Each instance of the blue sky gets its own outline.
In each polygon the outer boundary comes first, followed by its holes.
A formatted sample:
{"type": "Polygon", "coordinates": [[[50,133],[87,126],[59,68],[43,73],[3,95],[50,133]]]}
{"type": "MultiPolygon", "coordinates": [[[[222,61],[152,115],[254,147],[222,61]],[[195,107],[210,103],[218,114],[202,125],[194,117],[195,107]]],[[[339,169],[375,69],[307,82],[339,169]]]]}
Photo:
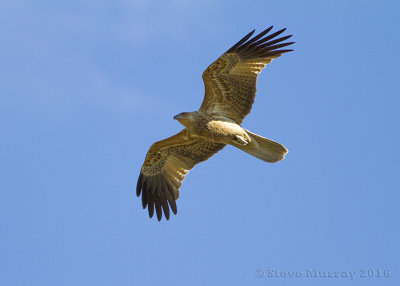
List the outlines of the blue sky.
{"type": "Polygon", "coordinates": [[[0,1],[0,231],[0,285],[7,285],[241,285],[399,285],[399,168],[400,44],[398,34],[400,5],[395,1],[214,1],[40,1],[0,1]],[[182,127],[171,118],[179,112],[196,110],[200,106],[204,92],[201,74],[208,65],[254,27],[259,31],[272,25],[293,35],[295,51],[276,60],[261,73],[255,105],[242,127],[284,144],[290,151],[285,160],[276,164],[267,164],[230,146],[193,169],[184,181],[178,202],[178,214],[168,221],[149,219],[135,193],[136,180],[146,153],[152,143],[177,133],[182,127]],[[312,269],[319,271],[356,272],[355,278],[268,277],[268,270],[305,272],[312,269]],[[390,277],[362,277],[363,270],[390,271],[390,277]]]}

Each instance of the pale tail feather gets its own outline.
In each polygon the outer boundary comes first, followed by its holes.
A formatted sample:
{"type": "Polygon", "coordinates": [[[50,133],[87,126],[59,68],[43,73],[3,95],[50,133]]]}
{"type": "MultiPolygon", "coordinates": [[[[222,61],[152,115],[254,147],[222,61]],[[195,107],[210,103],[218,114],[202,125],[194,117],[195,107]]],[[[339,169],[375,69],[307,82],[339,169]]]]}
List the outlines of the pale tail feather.
{"type": "Polygon", "coordinates": [[[235,144],[235,146],[251,155],[252,155],[264,161],[272,163],[277,162],[283,160],[288,151],[284,146],[276,142],[253,133],[247,130],[245,130],[251,139],[250,143],[244,146],[235,144]]]}

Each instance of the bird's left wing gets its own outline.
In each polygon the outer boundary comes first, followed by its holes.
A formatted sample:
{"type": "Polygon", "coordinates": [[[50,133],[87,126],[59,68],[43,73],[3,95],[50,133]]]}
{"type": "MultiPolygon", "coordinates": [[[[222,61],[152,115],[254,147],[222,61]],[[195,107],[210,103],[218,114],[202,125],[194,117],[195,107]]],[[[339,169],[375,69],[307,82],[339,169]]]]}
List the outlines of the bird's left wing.
{"type": "Polygon", "coordinates": [[[138,197],[142,193],[142,202],[143,208],[148,207],[149,217],[153,216],[155,207],[158,220],[161,220],[163,210],[167,221],[170,216],[168,203],[174,213],[178,213],[175,200],[179,197],[179,189],[187,173],[197,164],[206,160],[223,148],[226,144],[223,144],[192,137],[186,128],[177,134],[171,137],[153,144],[147,154],[138,179],[136,192],[138,197]]]}
{"type": "Polygon", "coordinates": [[[265,66],[283,53],[293,51],[280,48],[293,44],[293,42],[283,42],[292,36],[292,35],[276,38],[287,29],[283,29],[269,35],[267,34],[272,30],[272,26],[267,29],[256,36],[250,39],[254,30],[247,35],[221,56],[206,69],[203,74],[203,79],[205,86],[205,96],[200,109],[209,114],[217,114],[234,120],[237,124],[241,124],[243,120],[249,113],[252,107],[256,93],[256,85],[258,75],[265,66]]]}

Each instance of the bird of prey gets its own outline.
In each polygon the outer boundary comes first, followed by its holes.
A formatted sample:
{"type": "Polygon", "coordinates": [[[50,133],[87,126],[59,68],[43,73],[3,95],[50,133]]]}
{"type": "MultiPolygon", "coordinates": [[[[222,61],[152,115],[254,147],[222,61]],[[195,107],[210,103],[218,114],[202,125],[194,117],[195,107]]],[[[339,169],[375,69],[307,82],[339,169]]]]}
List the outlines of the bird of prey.
{"type": "Polygon", "coordinates": [[[202,76],[205,87],[205,97],[199,110],[192,112],[183,112],[173,117],[186,128],[173,136],[155,143],[151,146],[146,156],[138,179],[136,192],[138,197],[142,194],[142,205],[145,210],[147,206],[150,219],[153,215],[155,210],[159,221],[162,219],[162,210],[167,220],[170,216],[169,206],[173,213],[177,213],[176,201],[179,195],[179,190],[186,174],[197,164],[206,160],[229,144],[238,148],[264,161],[272,163],[282,160],[288,151],[285,147],[278,143],[253,133],[241,127],[242,121],[249,113],[255,98],[257,78],[262,69],[274,59],[291,50],[282,48],[290,45],[295,42],[283,42],[292,36],[277,37],[287,29],[283,29],[271,34],[267,34],[272,30],[272,26],[252,38],[255,29],[249,33],[211,64],[204,72],[202,76]]]}

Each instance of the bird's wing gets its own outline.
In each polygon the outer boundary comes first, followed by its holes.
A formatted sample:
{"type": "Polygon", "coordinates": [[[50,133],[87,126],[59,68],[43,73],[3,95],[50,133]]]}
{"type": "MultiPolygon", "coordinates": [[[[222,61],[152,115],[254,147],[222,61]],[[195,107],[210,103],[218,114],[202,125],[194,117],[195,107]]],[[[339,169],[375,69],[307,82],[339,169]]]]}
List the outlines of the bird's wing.
{"type": "Polygon", "coordinates": [[[272,34],[267,35],[272,28],[272,26],[267,29],[256,36],[250,39],[254,32],[254,30],[248,34],[221,56],[206,69],[202,75],[205,86],[205,96],[200,109],[210,114],[219,114],[234,120],[237,124],[241,124],[243,120],[249,113],[253,104],[256,92],[256,84],[258,75],[264,67],[274,59],[291,50],[280,48],[293,44],[293,42],[281,43],[291,37],[292,35],[276,38],[287,29],[280,30],[272,34]]]}
{"type": "Polygon", "coordinates": [[[226,144],[217,143],[197,138],[191,137],[189,131],[186,129],[171,137],[155,143],[151,146],[147,154],[138,179],[136,192],[138,197],[142,192],[142,204],[144,209],[148,206],[149,217],[153,216],[155,207],[158,220],[161,220],[163,208],[165,217],[169,220],[169,210],[168,203],[175,215],[177,213],[176,200],[179,195],[179,189],[187,173],[197,164],[206,160],[223,148],[226,144]]]}

